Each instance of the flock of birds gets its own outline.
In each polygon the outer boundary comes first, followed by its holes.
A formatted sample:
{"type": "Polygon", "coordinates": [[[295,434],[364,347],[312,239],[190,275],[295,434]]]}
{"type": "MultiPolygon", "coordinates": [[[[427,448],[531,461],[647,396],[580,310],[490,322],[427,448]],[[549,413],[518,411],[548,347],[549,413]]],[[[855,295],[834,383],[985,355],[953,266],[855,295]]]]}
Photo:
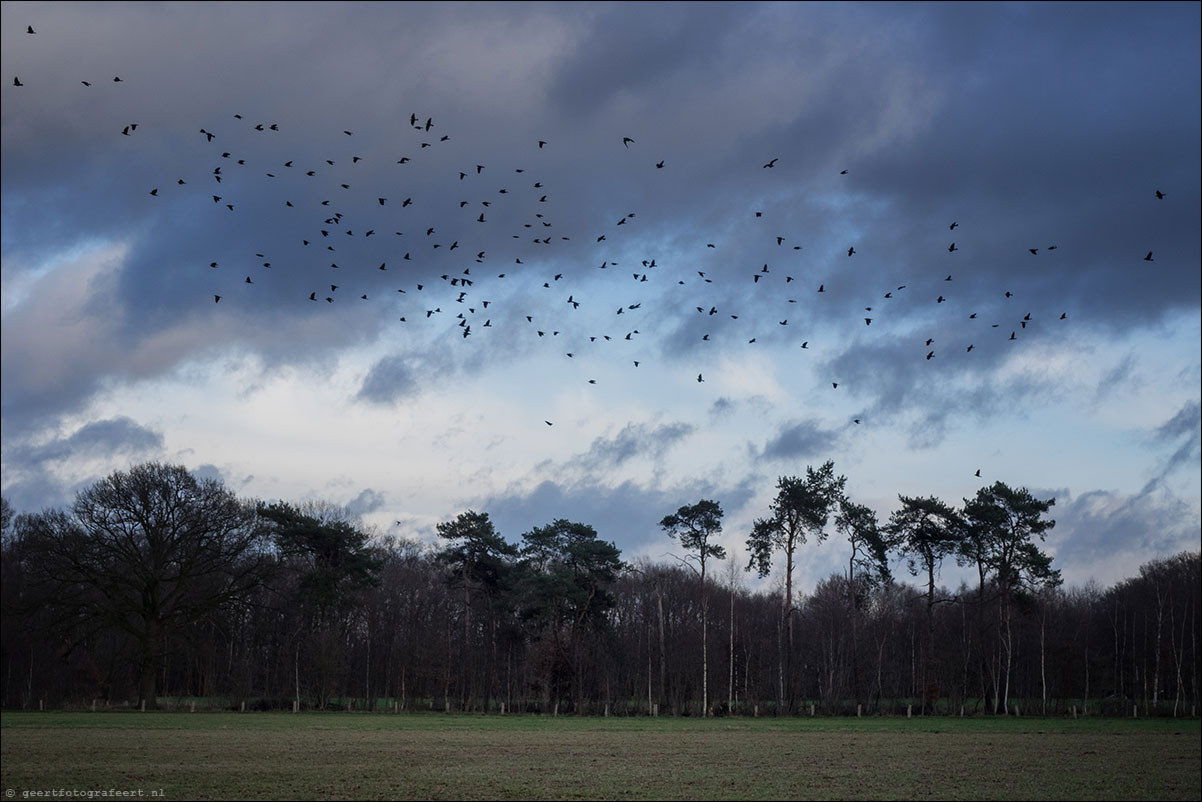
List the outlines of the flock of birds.
{"type": "MultiPolygon", "coordinates": [[[[573,195],[539,174],[539,158],[557,146],[543,138],[529,142],[530,165],[499,167],[440,152],[456,140],[431,116],[413,111],[407,117],[408,136],[385,161],[374,144],[359,152],[355,130],[330,131],[338,144],[314,159],[311,142],[277,147],[267,138],[281,136],[281,124],[233,112],[192,132],[199,160],[142,192],[159,202],[205,203],[216,215],[247,216],[242,225],[288,241],[273,241],[226,264],[227,254],[196,255],[196,266],[212,272],[212,303],[242,299],[266,286],[303,304],[331,305],[390,297],[403,325],[450,320],[448,335],[465,340],[504,326],[524,325],[523,337],[565,344],[555,350],[568,360],[593,344],[638,342],[640,330],[662,317],[661,302],[696,313],[693,326],[679,317],[677,334],[698,331],[701,343],[742,335],[748,344],[795,336],[790,346],[810,351],[807,313],[792,304],[838,294],[865,303],[863,286],[809,279],[797,251],[823,249],[768,231],[764,210],[746,209],[747,220],[757,226],[758,247],[777,248],[782,258],[742,272],[698,270],[698,254],[653,255],[627,264],[625,257],[640,240],[621,236],[639,228],[644,218],[632,210],[588,231],[580,230],[571,212],[566,227],[557,220],[556,194],[573,195]],[[616,308],[586,318],[593,330],[584,334],[569,316],[592,302],[591,288],[599,269],[629,296],[616,308]],[[450,158],[461,161],[428,196],[419,192],[428,188],[410,178],[420,164],[433,168],[450,158]]],[[[869,328],[910,289],[904,282],[879,289],[857,314],[869,328]]],[[[1015,341],[1033,321],[1031,312],[1012,311],[1009,326],[994,318],[980,334],[1000,328],[996,341],[1015,341]]],[[[940,289],[922,303],[953,307],[954,270],[941,279],[915,277],[925,293],[939,280],[940,289]]],[[[915,338],[915,360],[934,360],[946,344],[933,335],[915,338]]],[[[614,148],[642,159],[637,138],[614,135],[614,148]]],[[[961,251],[957,220],[949,222],[947,251],[955,260],[961,251]]],[[[143,137],[146,128],[132,121],[112,132],[114,136],[143,137]]],[[[647,364],[649,352],[636,349],[623,356],[634,369],[647,364]]],[[[1054,244],[1026,249],[1032,258],[1057,251],[1054,244]]],[[[647,159],[649,171],[669,170],[666,159],[647,159]]],[[[972,339],[953,346],[966,355],[980,348],[972,339]]],[[[836,259],[854,259],[862,254],[850,243],[836,259]]],[[[758,169],[775,170],[781,157],[772,157],[758,169]]],[[[725,247],[714,242],[697,242],[698,251],[725,247]]],[[[957,310],[969,320],[978,320],[978,311],[957,310]]],[[[87,91],[94,91],[92,80],[80,80],[87,91]]],[[[127,83],[118,75],[105,83],[127,83]]],[[[704,367],[695,382],[706,382],[704,367]]],[[[26,87],[15,75],[13,87],[26,87]]]]}

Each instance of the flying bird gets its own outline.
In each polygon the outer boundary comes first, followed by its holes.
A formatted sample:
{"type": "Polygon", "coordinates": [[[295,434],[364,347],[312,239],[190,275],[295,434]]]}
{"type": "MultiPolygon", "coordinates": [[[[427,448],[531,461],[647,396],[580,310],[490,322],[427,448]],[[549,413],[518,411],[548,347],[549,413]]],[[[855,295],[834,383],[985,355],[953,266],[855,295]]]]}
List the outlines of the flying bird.
{"type": "Polygon", "coordinates": [[[1159,190],[1155,190],[1155,195],[1157,199],[1163,199],[1165,196],[1165,194],[1159,190]]]}
{"type": "Polygon", "coordinates": [[[763,165],[763,168],[773,168],[778,160],[778,158],[775,158],[763,165]]]}
{"type": "Polygon", "coordinates": [[[37,32],[31,27],[33,26],[28,26],[27,29],[27,34],[34,34],[37,32]]]}
{"type": "Polygon", "coordinates": [[[630,143],[634,143],[636,141],[629,137],[623,137],[623,143],[626,148],[628,148],[630,143]]]}
{"type": "Polygon", "coordinates": [[[1150,250],[1144,258],[1145,261],[1150,261],[1148,262],[1154,261],[1153,258],[1153,252],[1151,251],[1150,250]]]}

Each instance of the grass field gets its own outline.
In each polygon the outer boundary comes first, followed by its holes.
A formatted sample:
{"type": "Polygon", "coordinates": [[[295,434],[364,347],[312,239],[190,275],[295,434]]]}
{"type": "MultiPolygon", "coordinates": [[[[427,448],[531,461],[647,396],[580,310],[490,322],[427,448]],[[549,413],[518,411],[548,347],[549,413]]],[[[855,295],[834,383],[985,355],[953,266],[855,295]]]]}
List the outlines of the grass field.
{"type": "Polygon", "coordinates": [[[140,798],[185,799],[913,799],[982,800],[1034,799],[1197,800],[1202,796],[1202,727],[1197,719],[1046,719],[940,718],[788,719],[574,718],[316,713],[46,713],[0,714],[0,783],[7,799],[62,798],[140,798]]]}

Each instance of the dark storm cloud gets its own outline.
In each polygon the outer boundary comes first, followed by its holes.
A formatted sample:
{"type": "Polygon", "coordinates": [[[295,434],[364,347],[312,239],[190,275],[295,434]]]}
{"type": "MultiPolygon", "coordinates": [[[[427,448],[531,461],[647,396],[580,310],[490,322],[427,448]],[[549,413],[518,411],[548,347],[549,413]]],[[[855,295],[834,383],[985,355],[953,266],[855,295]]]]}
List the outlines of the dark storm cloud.
{"type": "Polygon", "coordinates": [[[626,98],[658,94],[677,77],[695,81],[697,73],[712,74],[716,51],[754,16],[745,5],[734,3],[711,3],[701,15],[690,4],[654,3],[640,8],[622,3],[608,4],[567,4],[564,8],[575,21],[581,36],[554,75],[547,89],[553,104],[566,114],[582,115],[593,121],[626,98]]]}
{"type": "MultiPolygon", "coordinates": [[[[1094,355],[1199,307],[1199,7],[1195,4],[377,4],[3,4],[5,80],[18,73],[26,85],[3,93],[4,422],[6,481],[41,469],[11,432],[54,432],[58,417],[82,410],[104,388],[165,376],[181,367],[242,353],[270,370],[329,364],[360,345],[397,339],[364,376],[355,400],[393,404],[435,383],[524,357],[580,349],[707,372],[745,347],[787,348],[812,358],[820,393],[829,390],[870,427],[905,421],[914,447],[935,446],[960,416],[982,421],[1054,396],[1050,381],[997,377],[999,367],[1032,347],[1089,342],[1094,355]],[[413,129],[409,115],[432,119],[431,131],[413,129]]],[[[623,466],[640,456],[658,458],[691,434],[668,423],[598,438],[577,467],[623,466]]],[[[537,526],[556,504],[604,517],[581,484],[551,484],[513,503],[537,526]]],[[[780,433],[761,447],[765,455],[798,456],[836,444],[836,431],[771,420],[780,433]]],[[[1197,458],[1196,410],[1163,430],[1175,466],[1197,458]]],[[[600,498],[662,507],[663,497],[626,484],[600,498]]],[[[712,423],[744,399],[727,396],[714,402],[712,423]]],[[[1124,362],[1107,379],[1127,383],[1137,372],[1124,362]]]]}
{"type": "MultiPolygon", "coordinates": [[[[555,205],[556,232],[571,230],[578,243],[612,228],[613,213],[655,202],[642,214],[656,223],[691,226],[694,236],[672,243],[730,282],[659,306],[680,319],[664,342],[668,354],[700,349],[710,321],[683,314],[698,302],[745,313],[741,323],[723,322],[731,337],[757,336],[747,313],[767,292],[751,295],[750,273],[767,260],[774,271],[797,273],[798,285],[811,286],[831,275],[830,302],[801,297],[806,315],[817,323],[858,312],[856,304],[898,283],[959,274],[962,302],[998,297],[1006,289],[1059,310],[1085,306],[1096,326],[1140,319],[1197,296],[1197,192],[1169,186],[1167,204],[1150,193],[1164,170],[1134,143],[1153,138],[1182,158],[1173,174],[1197,174],[1197,95],[1178,73],[1166,84],[1156,61],[1109,49],[1099,39],[1062,39],[1064,29],[1044,21],[1078,24],[1112,37],[1112,26],[1059,9],[885,7],[867,30],[827,6],[730,5],[480,6],[479,30],[509,30],[521,17],[547,13],[577,37],[573,46],[548,56],[559,61],[545,88],[555,132],[571,130],[567,120],[586,107],[620,115],[624,103],[655,106],[657,116],[639,126],[668,131],[653,155],[620,147],[624,118],[588,125],[607,130],[571,149],[592,151],[591,170],[565,160],[564,140],[544,152],[482,139],[454,96],[412,98],[414,105],[455,107],[455,117],[438,120],[432,134],[408,126],[408,114],[394,107],[391,116],[375,108],[355,119],[354,138],[342,135],[355,95],[333,88],[356,84],[371,72],[357,59],[330,60],[344,29],[331,23],[355,24],[370,38],[420,39],[415,30],[447,24],[455,10],[349,5],[349,16],[314,8],[315,18],[278,18],[271,6],[248,6],[245,25],[231,25],[242,13],[227,8],[192,31],[196,42],[224,31],[211,89],[189,94],[185,103],[157,90],[198,56],[172,57],[164,41],[181,19],[182,9],[166,9],[112,35],[138,39],[140,29],[160,55],[155,71],[127,72],[126,85],[95,86],[126,116],[150,113],[118,160],[85,149],[83,168],[94,173],[86,183],[132,189],[97,204],[97,197],[64,195],[63,213],[84,226],[75,237],[138,235],[112,302],[128,313],[117,329],[127,341],[172,329],[197,299],[222,294],[224,304],[250,304],[265,332],[288,320],[315,321],[314,291],[323,315],[338,322],[323,338],[297,338],[293,355],[342,348],[378,330],[384,317],[362,313],[384,294],[449,271],[446,247],[460,234],[471,237],[471,250],[514,253],[510,235],[472,227],[478,202],[517,180],[513,167],[545,163],[551,197],[574,202],[555,205]],[[676,91],[699,72],[714,79],[764,73],[753,91],[779,97],[780,119],[737,119],[738,92],[730,85],[712,91],[714,123],[700,131],[676,130],[665,122],[675,114],[694,120],[694,95],[676,91]],[[308,37],[309,24],[325,29],[332,48],[315,52],[294,75],[273,64],[308,37]],[[1025,258],[1027,249],[1059,241],[1075,264],[1090,267],[1058,274],[1051,289],[1046,261],[1025,258]],[[1162,252],[1172,281],[1133,281],[1131,269],[1147,247],[1162,252]],[[372,273],[364,267],[390,261],[401,249],[425,251],[419,263],[398,274],[372,273]],[[232,95],[224,74],[262,73],[263,96],[232,95]],[[949,220],[962,218],[960,261],[933,266],[951,236],[942,233],[949,220]],[[805,255],[783,265],[779,248],[765,257],[763,244],[778,236],[805,243],[805,255]],[[397,215],[399,185],[418,195],[416,208],[397,215]],[[445,228],[461,197],[472,199],[472,215],[445,228]],[[487,165],[486,179],[458,182],[457,171],[487,165]],[[432,224],[445,250],[434,254],[421,233],[432,224]],[[331,103],[333,116],[306,119],[306,106],[331,103]],[[1086,242],[1062,239],[1064,225],[1096,235],[1086,242]],[[835,211],[829,194],[846,190],[856,200],[835,211]],[[789,53],[779,70],[765,68],[768,51],[789,53]],[[835,259],[851,243],[862,253],[854,263],[835,259]],[[323,226],[337,241],[335,253],[318,244],[323,226]],[[152,111],[136,104],[150,90],[161,99],[152,111]],[[254,132],[279,112],[282,131],[254,132]],[[641,204],[619,178],[643,183],[641,204]],[[1070,70],[1061,68],[1065,48],[1078,52],[1070,70]],[[671,162],[670,173],[648,169],[656,158],[671,162]],[[301,165],[321,168],[316,179],[302,177],[301,165]],[[265,47],[248,31],[271,30],[265,47]],[[674,146],[694,155],[680,166],[674,146]],[[147,188],[160,185],[164,198],[147,197],[147,188]],[[771,171],[759,166],[774,156],[782,161],[771,171]],[[705,240],[717,240],[721,253],[704,250],[705,240]],[[766,210],[757,234],[752,211],[766,210]],[[212,180],[214,166],[226,171],[222,184],[212,180]],[[846,162],[851,173],[843,178],[832,167],[846,162]],[[831,268],[854,267],[854,281],[831,268]],[[234,202],[233,214],[208,196],[234,202]],[[321,216],[345,213],[337,227],[321,216]],[[289,81],[312,83],[300,95],[289,81]]],[[[33,214],[67,185],[6,173],[6,194],[23,193],[29,204],[6,203],[5,257],[35,254],[50,233],[37,222],[63,218],[33,214]]],[[[1177,12],[1157,8],[1139,19],[1146,33],[1163,33],[1165,58],[1196,60],[1193,35],[1174,31],[1177,12]]],[[[98,384],[87,372],[61,395],[85,399],[98,384]]],[[[60,145],[95,137],[74,127],[60,145]]],[[[33,45],[17,37],[11,44],[28,59],[33,45]]],[[[101,93],[71,89],[90,105],[101,93]]],[[[387,58],[404,74],[402,49],[387,58]]],[[[762,321],[783,319],[791,310],[782,306],[762,321]]]]}

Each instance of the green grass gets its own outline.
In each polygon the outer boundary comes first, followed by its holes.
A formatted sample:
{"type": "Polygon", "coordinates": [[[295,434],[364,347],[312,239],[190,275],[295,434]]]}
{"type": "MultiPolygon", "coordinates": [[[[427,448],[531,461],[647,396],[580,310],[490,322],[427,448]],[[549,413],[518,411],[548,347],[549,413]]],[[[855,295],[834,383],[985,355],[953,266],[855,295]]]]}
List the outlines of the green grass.
{"type": "Polygon", "coordinates": [[[322,713],[130,713],[4,713],[0,718],[0,786],[20,799],[25,791],[75,790],[161,791],[164,799],[1128,799],[1199,799],[1202,794],[1202,728],[1198,720],[985,718],[746,719],[620,718],[322,713]]]}

